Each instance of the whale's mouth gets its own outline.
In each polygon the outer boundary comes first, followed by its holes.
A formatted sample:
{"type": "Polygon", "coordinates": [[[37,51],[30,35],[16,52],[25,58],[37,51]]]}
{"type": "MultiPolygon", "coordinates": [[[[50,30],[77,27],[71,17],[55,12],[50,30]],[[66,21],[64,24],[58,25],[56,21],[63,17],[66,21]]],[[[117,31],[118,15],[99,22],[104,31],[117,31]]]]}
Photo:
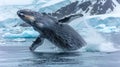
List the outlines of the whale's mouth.
{"type": "Polygon", "coordinates": [[[35,20],[34,16],[24,14],[23,12],[19,11],[17,13],[19,17],[23,19],[24,21],[24,19],[31,22],[34,22],[35,20]]]}

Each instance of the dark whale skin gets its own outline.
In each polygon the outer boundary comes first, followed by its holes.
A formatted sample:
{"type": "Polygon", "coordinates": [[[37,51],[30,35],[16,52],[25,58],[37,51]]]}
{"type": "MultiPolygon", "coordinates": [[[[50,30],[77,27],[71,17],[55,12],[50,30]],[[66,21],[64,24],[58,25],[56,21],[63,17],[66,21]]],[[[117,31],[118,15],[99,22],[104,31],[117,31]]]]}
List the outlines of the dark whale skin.
{"type": "Polygon", "coordinates": [[[67,49],[67,51],[76,50],[84,46],[86,43],[82,37],[70,26],[66,24],[55,24],[51,26],[49,26],[51,27],[43,30],[45,31],[42,31],[45,37],[54,44],[60,48],[66,51],[67,49]]]}
{"type": "Polygon", "coordinates": [[[41,13],[33,11],[26,9],[23,10],[19,10],[17,13],[20,18],[27,23],[31,25],[34,29],[35,30],[39,32],[40,34],[40,36],[38,36],[31,46],[30,49],[32,51],[33,51],[39,46],[43,44],[44,39],[48,39],[51,42],[56,46],[60,48],[65,51],[71,51],[79,49],[85,45],[86,45],[86,43],[82,37],[81,36],[81,35],[76,32],[70,25],[66,24],[66,22],[63,23],[62,21],[64,21],[64,20],[63,18],[61,22],[58,21],[60,20],[56,19],[49,15],[44,13],[41,13]]]}

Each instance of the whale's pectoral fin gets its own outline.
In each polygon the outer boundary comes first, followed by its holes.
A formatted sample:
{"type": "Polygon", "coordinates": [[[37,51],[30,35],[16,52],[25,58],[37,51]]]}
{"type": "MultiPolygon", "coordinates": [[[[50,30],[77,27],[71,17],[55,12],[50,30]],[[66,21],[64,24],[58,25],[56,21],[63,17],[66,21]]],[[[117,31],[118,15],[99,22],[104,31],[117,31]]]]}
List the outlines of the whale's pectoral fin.
{"type": "Polygon", "coordinates": [[[70,21],[83,16],[83,14],[71,14],[73,15],[65,16],[65,17],[58,20],[58,22],[62,23],[66,23],[70,22],[70,21]]]}
{"type": "Polygon", "coordinates": [[[44,40],[45,39],[39,36],[38,38],[37,36],[37,38],[30,47],[30,50],[33,51],[39,46],[43,44],[44,40]]]}

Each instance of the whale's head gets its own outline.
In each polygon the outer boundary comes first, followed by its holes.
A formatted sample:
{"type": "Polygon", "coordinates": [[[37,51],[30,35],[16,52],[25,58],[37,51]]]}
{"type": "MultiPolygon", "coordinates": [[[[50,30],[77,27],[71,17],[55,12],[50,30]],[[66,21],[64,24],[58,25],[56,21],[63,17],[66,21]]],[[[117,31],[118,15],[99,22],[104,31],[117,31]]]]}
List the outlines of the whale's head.
{"type": "Polygon", "coordinates": [[[36,12],[28,9],[25,9],[17,11],[17,15],[24,21],[34,27],[38,27],[41,28],[45,26],[49,25],[48,22],[47,23],[44,15],[44,13],[42,13],[36,12]]]}
{"type": "Polygon", "coordinates": [[[25,10],[21,10],[17,11],[17,15],[23,20],[27,23],[31,25],[32,24],[36,21],[37,13],[37,12],[29,10],[30,9],[23,9],[25,10]]]}

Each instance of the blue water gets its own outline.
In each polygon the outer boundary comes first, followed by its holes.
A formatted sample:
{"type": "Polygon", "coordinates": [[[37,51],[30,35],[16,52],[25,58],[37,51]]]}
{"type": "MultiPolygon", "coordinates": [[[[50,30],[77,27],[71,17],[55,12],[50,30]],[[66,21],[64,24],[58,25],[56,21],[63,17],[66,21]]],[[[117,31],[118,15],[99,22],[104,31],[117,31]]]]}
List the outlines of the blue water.
{"type": "MultiPolygon", "coordinates": [[[[111,26],[107,23],[98,23],[94,24],[96,22],[101,22],[101,20],[100,20],[95,17],[97,19],[93,19],[96,20],[94,23],[89,23],[92,22],[93,18],[92,19],[85,19],[81,21],[80,22],[81,18],[79,18],[73,21],[68,25],[72,26],[87,42],[87,45],[81,49],[77,51],[71,52],[63,52],[59,50],[59,49],[49,42],[50,41],[45,40],[44,44],[35,50],[35,52],[31,52],[29,49],[30,46],[35,39],[38,35],[38,33],[32,30],[34,29],[31,28],[16,27],[12,28],[1,28],[0,31],[1,36],[0,41],[0,67],[119,67],[120,65],[120,58],[119,60],[120,53],[119,48],[120,50],[120,44],[119,46],[120,40],[120,36],[119,27],[117,28],[118,23],[115,23],[116,22],[119,20],[115,16],[114,20],[114,24],[111,26]],[[111,29],[112,26],[113,26],[117,27],[111,29]],[[100,30],[102,29],[103,31],[100,30]],[[107,27],[107,31],[106,29],[107,27]]],[[[107,22],[112,19],[109,19],[107,19],[109,18],[102,20],[107,22]]],[[[112,22],[110,23],[112,24],[112,22]]]]}
{"type": "MultiPolygon", "coordinates": [[[[11,45],[11,46],[5,45],[7,46],[3,45],[5,46],[0,46],[0,67],[115,67],[113,66],[118,67],[120,66],[120,61],[119,56],[120,58],[120,54],[119,50],[118,52],[81,52],[77,51],[73,52],[65,52],[67,53],[61,52],[50,52],[44,51],[34,52],[30,52],[29,49],[30,44],[31,40],[35,40],[33,39],[27,39],[26,42],[9,42],[9,45],[11,45]],[[16,44],[17,46],[14,45],[16,44]]],[[[48,48],[51,50],[54,48],[50,47],[48,48]]],[[[43,48],[39,48],[39,50],[41,49],[43,48]]]]}
{"type": "MultiPolygon", "coordinates": [[[[120,51],[108,52],[92,51],[82,51],[66,52],[62,52],[58,50],[55,50],[56,47],[49,43],[49,41],[45,41],[45,43],[41,46],[34,52],[31,52],[29,49],[29,47],[35,39],[36,38],[25,38],[25,40],[20,39],[13,40],[15,39],[2,39],[4,40],[0,42],[3,43],[0,47],[0,67],[115,67],[113,66],[118,67],[120,66],[120,58],[119,60],[120,55],[120,51]]],[[[104,37],[109,39],[116,44],[119,44],[119,40],[120,34],[111,33],[108,37],[108,34],[103,34],[104,37]],[[117,36],[119,37],[116,37],[117,36]]],[[[113,45],[117,47],[120,45],[113,45]]]]}
{"type": "MultiPolygon", "coordinates": [[[[48,41],[46,40],[43,45],[38,48],[37,48],[35,52],[31,52],[29,49],[30,46],[35,39],[38,35],[38,33],[34,31],[33,30],[32,28],[14,27],[14,29],[12,28],[1,28],[1,33],[0,31],[1,36],[0,41],[0,67],[115,67],[113,66],[118,67],[120,66],[120,58],[119,60],[120,53],[119,48],[120,50],[119,42],[120,44],[120,40],[119,27],[118,29],[116,25],[119,25],[116,23],[112,26],[116,26],[116,28],[111,30],[112,29],[108,27],[109,25],[105,23],[101,23],[103,24],[100,27],[100,23],[96,23],[96,24],[88,22],[91,21],[93,22],[91,18],[89,20],[89,18],[82,21],[78,21],[82,18],[78,18],[69,24],[70,25],[87,41],[87,45],[83,48],[77,51],[71,52],[62,52],[56,47],[48,41]],[[106,30],[104,31],[100,31],[101,29],[103,30],[107,27],[107,31],[109,30],[109,32],[106,32],[106,30]],[[116,32],[115,30],[117,29],[118,31],[116,32]],[[109,42],[111,43],[106,43],[109,42]]],[[[108,22],[111,19],[104,19],[104,21],[108,22]]],[[[101,22],[97,19],[93,19],[97,21],[93,21],[95,22],[101,22]]],[[[114,22],[116,22],[116,20],[118,19],[114,18],[114,22]]]]}

